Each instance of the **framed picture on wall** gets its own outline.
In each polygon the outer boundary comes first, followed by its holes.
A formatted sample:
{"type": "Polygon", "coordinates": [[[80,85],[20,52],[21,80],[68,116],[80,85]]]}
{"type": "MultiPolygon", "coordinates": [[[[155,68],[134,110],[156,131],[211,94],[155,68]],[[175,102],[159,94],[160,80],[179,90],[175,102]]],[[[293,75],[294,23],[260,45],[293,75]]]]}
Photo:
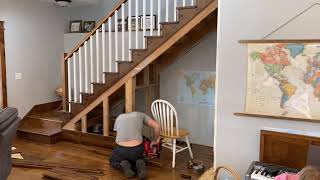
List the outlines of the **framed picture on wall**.
{"type": "Polygon", "coordinates": [[[140,16],[136,17],[137,16],[132,16],[131,19],[131,29],[132,31],[136,31],[136,22],[138,19],[138,30],[140,30],[141,26],[141,20],[140,16]]]}
{"type": "Polygon", "coordinates": [[[74,21],[70,21],[70,30],[69,28],[70,32],[71,33],[80,33],[82,30],[82,21],[80,20],[72,20],[74,21]]]}
{"type": "MultiPolygon", "coordinates": [[[[151,28],[151,19],[153,19],[153,30],[157,29],[157,22],[156,15],[152,15],[151,17],[151,15],[147,15],[146,18],[145,23],[145,27],[147,30],[151,28]]],[[[141,31],[144,27],[144,19],[142,15],[140,17],[141,20],[139,21],[141,21],[140,26],[141,31]]]]}
{"type": "MultiPolygon", "coordinates": [[[[122,19],[118,19],[118,31],[122,31],[122,19]]],[[[128,21],[126,17],[124,20],[124,30],[125,32],[128,28],[128,21]]]]}
{"type": "Polygon", "coordinates": [[[95,27],[96,22],[94,21],[84,21],[83,26],[83,32],[91,32],[95,27]]]}

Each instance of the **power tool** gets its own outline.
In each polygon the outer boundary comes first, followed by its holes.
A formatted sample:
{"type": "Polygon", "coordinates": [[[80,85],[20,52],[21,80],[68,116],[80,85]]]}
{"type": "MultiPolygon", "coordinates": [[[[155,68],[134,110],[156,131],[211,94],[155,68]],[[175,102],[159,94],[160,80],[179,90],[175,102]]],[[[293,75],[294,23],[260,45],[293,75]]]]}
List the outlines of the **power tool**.
{"type": "Polygon", "coordinates": [[[148,138],[147,137],[143,137],[143,143],[144,147],[145,157],[149,159],[153,159],[157,158],[158,160],[160,157],[160,153],[162,149],[162,139],[157,143],[155,143],[148,138]]]}

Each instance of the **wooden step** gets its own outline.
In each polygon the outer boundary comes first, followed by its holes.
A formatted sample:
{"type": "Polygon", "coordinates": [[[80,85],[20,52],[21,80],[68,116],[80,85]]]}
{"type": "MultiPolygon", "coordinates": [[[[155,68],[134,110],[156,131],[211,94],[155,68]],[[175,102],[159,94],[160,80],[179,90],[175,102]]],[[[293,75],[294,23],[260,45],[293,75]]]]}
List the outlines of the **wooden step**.
{"type": "Polygon", "coordinates": [[[58,141],[60,134],[62,130],[62,121],[52,120],[41,118],[36,118],[26,117],[25,119],[24,117],[18,129],[17,133],[18,137],[27,139],[40,142],[51,144],[55,143],[58,141]]]}

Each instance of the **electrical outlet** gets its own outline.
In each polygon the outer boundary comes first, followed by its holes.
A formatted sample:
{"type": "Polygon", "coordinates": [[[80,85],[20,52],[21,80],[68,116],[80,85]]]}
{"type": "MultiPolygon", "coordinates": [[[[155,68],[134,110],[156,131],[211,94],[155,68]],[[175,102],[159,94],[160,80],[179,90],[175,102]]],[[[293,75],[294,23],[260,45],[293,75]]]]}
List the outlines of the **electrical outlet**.
{"type": "Polygon", "coordinates": [[[17,73],[16,71],[15,76],[15,80],[21,80],[22,78],[22,73],[17,73]]]}

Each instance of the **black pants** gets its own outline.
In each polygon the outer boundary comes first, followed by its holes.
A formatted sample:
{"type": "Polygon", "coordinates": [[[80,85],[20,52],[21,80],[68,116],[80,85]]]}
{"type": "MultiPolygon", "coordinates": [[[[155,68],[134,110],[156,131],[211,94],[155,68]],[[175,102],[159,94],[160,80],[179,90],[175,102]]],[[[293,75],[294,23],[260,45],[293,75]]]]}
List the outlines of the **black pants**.
{"type": "Polygon", "coordinates": [[[120,163],[124,160],[130,161],[129,162],[133,168],[133,170],[135,170],[136,162],[139,159],[143,159],[144,148],[143,144],[140,144],[140,145],[133,147],[126,147],[120,146],[118,145],[112,152],[112,154],[109,160],[111,166],[116,169],[121,169],[120,163]]]}

